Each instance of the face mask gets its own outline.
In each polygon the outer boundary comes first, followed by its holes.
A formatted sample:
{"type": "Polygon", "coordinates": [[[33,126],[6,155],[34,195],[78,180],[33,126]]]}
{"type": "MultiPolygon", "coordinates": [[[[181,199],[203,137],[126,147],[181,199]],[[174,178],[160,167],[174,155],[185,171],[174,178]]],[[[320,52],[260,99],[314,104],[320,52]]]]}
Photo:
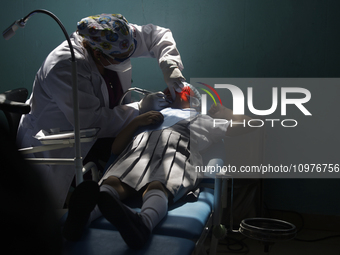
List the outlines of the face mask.
{"type": "Polygon", "coordinates": [[[132,66],[131,67],[131,63],[130,59],[128,59],[124,61],[119,64],[111,64],[106,66],[105,67],[101,61],[101,65],[102,64],[104,68],[117,72],[124,72],[130,70],[132,66]]]}

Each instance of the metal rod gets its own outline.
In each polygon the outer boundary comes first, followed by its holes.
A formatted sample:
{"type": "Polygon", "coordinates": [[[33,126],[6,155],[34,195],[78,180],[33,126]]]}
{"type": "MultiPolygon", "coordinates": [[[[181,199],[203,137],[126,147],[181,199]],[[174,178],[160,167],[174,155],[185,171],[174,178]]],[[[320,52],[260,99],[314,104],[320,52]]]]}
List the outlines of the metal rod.
{"type": "Polygon", "coordinates": [[[58,158],[60,159],[52,158],[25,158],[25,160],[32,163],[33,164],[42,164],[59,165],[73,165],[74,163],[74,159],[58,158]]]}
{"type": "Polygon", "coordinates": [[[72,143],[68,143],[70,144],[57,144],[47,145],[32,147],[28,147],[20,149],[17,150],[24,155],[27,154],[31,154],[39,152],[48,151],[52,150],[61,149],[69,147],[73,147],[75,145],[72,143]]]}

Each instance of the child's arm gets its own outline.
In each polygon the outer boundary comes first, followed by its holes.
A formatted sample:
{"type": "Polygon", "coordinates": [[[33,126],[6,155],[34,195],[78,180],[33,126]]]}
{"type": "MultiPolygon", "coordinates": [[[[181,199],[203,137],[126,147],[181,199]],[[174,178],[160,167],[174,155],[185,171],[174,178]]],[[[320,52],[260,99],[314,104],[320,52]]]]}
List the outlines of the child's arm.
{"type": "Polygon", "coordinates": [[[118,134],[113,143],[112,146],[111,152],[116,155],[119,155],[131,141],[135,133],[139,127],[148,125],[161,123],[163,120],[163,115],[159,112],[155,111],[151,111],[145,113],[138,116],[134,119],[118,134]]]}

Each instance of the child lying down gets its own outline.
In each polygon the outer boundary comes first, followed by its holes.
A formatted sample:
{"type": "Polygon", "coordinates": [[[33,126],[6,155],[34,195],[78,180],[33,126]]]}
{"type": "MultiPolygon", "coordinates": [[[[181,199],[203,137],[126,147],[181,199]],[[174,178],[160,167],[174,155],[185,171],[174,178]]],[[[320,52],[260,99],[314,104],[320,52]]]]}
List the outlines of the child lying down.
{"type": "Polygon", "coordinates": [[[234,116],[231,110],[219,104],[211,106],[207,116],[200,114],[194,109],[190,107],[190,101],[200,102],[200,95],[188,84],[181,93],[177,93],[175,101],[169,107],[159,111],[151,111],[140,115],[130,122],[120,133],[116,138],[112,146],[112,155],[119,155],[115,162],[108,169],[98,184],[92,181],[86,181],[78,185],[70,199],[68,216],[62,233],[66,239],[72,241],[79,240],[85,227],[89,225],[92,221],[102,215],[117,228],[129,248],[138,249],[142,248],[149,238],[153,229],[167,213],[168,207],[168,202],[174,202],[195,188],[201,180],[202,173],[195,171],[195,166],[202,164],[200,152],[225,136],[233,136],[248,132],[251,130],[241,125],[228,126],[228,122],[213,126],[213,118],[237,121],[249,120],[249,116],[241,115],[234,116]],[[139,214],[120,201],[133,196],[141,196],[143,203],[139,214]]]}

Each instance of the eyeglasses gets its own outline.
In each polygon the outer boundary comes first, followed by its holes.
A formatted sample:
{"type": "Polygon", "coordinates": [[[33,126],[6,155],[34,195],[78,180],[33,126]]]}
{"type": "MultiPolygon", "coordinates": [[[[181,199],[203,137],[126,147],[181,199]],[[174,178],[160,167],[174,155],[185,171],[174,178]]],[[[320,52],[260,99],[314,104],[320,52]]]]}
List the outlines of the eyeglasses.
{"type": "MultiPolygon", "coordinates": [[[[129,51],[131,52],[127,52],[128,54],[127,56],[122,58],[114,57],[110,55],[103,54],[104,57],[108,60],[114,60],[121,63],[122,62],[123,62],[129,58],[130,58],[133,53],[135,52],[137,46],[137,42],[138,41],[134,40],[134,45],[133,50],[129,51]]],[[[122,55],[124,55],[123,53],[122,55]]]]}

